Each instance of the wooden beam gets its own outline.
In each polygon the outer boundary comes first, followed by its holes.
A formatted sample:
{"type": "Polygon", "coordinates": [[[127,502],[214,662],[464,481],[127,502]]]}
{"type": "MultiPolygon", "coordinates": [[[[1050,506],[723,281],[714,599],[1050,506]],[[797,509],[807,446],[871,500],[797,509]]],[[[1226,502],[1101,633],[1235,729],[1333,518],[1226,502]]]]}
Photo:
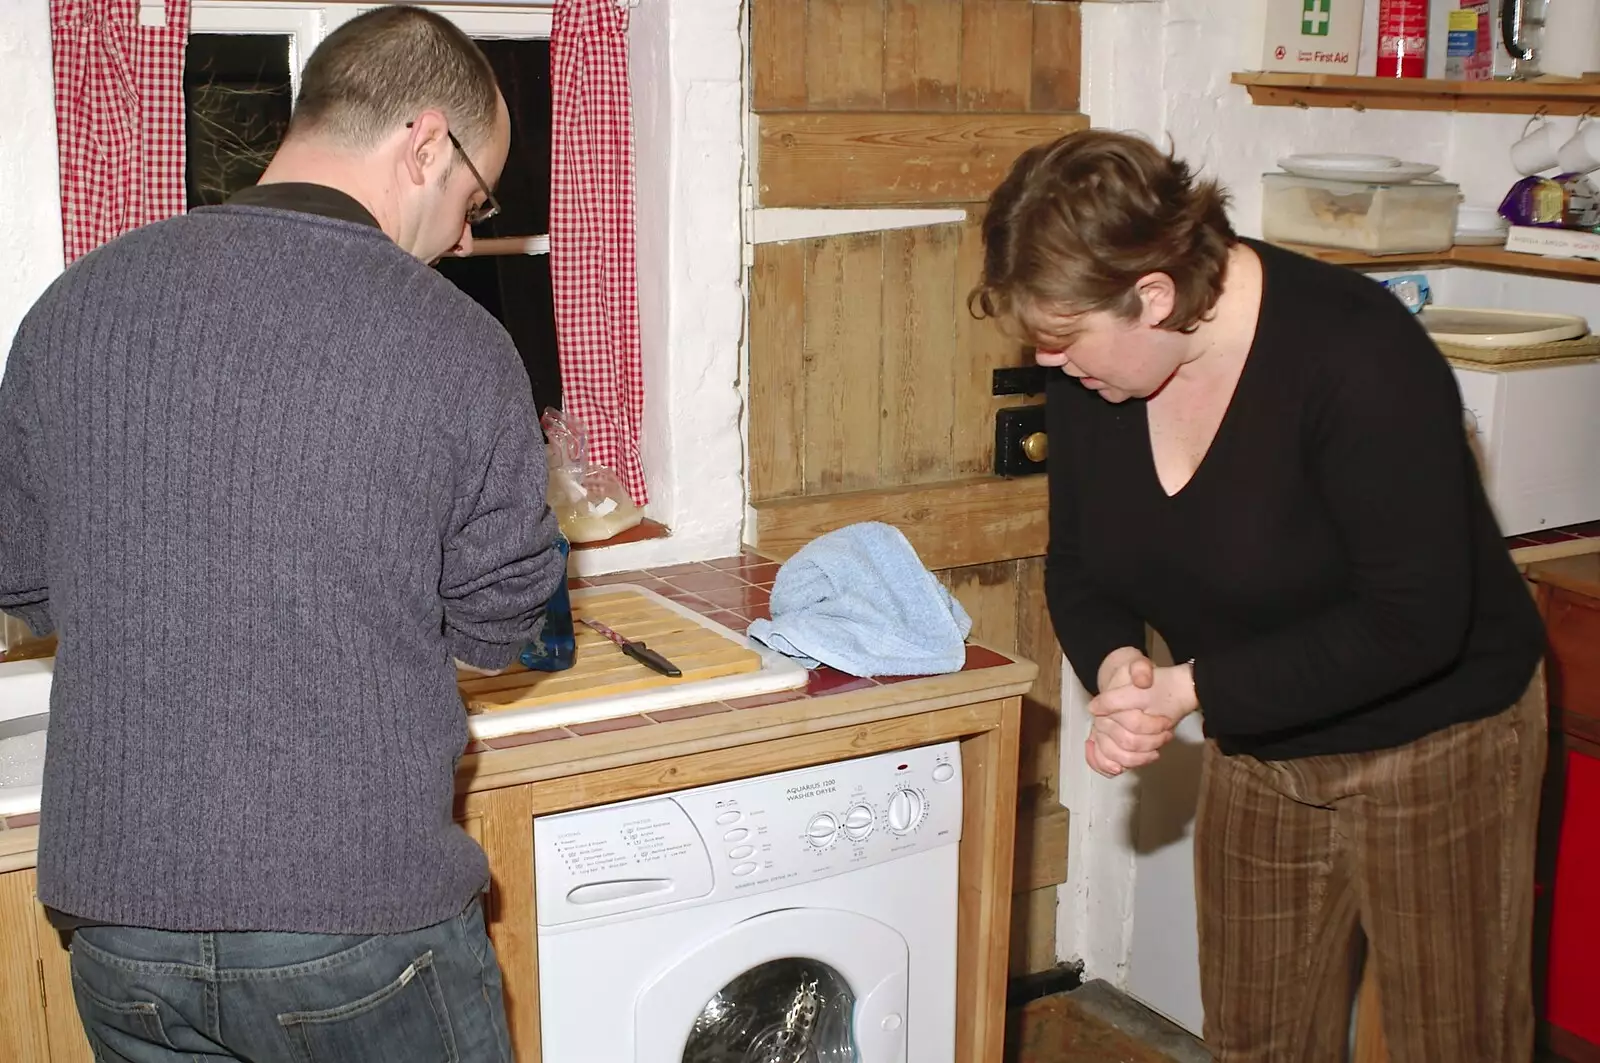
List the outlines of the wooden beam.
{"type": "Polygon", "coordinates": [[[1088,126],[1082,114],[814,112],[758,115],[758,198],[760,206],[855,206],[881,204],[942,204],[985,201],[1024,149],[1088,126]]]}
{"type": "Polygon", "coordinates": [[[1030,892],[1066,882],[1067,875],[1069,811],[1051,798],[1040,800],[1031,792],[1019,800],[1012,891],[1017,894],[1030,892]]]}
{"type": "Polygon", "coordinates": [[[908,538],[924,565],[931,569],[955,568],[1044,555],[1048,541],[1047,484],[1044,475],[1011,479],[987,477],[941,483],[779,499],[756,503],[756,547],[767,556],[783,561],[820,534],[858,522],[877,521],[896,526],[908,538]]]}

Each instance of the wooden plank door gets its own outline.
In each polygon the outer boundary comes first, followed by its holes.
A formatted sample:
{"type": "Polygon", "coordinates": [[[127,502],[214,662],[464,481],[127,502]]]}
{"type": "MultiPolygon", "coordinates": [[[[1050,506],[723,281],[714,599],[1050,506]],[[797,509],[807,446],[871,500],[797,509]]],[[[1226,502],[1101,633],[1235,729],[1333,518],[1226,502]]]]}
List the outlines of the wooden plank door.
{"type": "Polygon", "coordinates": [[[1043,601],[1043,478],[1003,481],[992,477],[994,413],[1027,400],[992,396],[992,371],[1025,362],[1026,351],[966,310],[982,262],[981,213],[988,195],[1022,150],[1088,124],[1079,108],[1079,4],[1025,0],[751,0],[752,171],[755,209],[960,209],[966,219],[943,225],[882,229],[756,245],[750,274],[749,471],[757,547],[782,557],[823,531],[867,518],[896,523],[974,617],[973,639],[1038,661],[1041,676],[1024,708],[1012,954],[1014,974],[1054,963],[1055,884],[1065,880],[1066,814],[1058,800],[1060,657],[1043,601]]]}

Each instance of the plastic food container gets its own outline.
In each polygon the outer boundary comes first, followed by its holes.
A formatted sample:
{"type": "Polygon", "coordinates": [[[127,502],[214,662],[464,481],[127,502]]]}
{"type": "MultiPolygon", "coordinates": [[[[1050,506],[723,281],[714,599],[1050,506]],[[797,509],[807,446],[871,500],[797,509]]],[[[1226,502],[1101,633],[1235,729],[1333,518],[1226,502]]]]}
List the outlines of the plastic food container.
{"type": "Polygon", "coordinates": [[[1461,195],[1457,184],[1433,181],[1390,184],[1300,177],[1284,173],[1263,174],[1263,237],[1270,242],[1295,243],[1354,250],[1374,255],[1428,252],[1452,247],[1461,195]]]}

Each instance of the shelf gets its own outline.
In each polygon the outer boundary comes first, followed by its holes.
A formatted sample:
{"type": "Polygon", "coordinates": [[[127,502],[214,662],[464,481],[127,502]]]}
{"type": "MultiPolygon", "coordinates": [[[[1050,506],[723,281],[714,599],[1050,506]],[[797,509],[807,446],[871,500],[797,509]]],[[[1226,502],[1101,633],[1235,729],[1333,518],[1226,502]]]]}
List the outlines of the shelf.
{"type": "Polygon", "coordinates": [[[1600,108],[1600,81],[1459,81],[1364,77],[1321,74],[1242,72],[1233,74],[1232,82],[1247,88],[1255,105],[1307,107],[1515,114],[1532,114],[1542,110],[1549,115],[1580,115],[1600,108]]]}
{"type": "Polygon", "coordinates": [[[1581,280],[1600,279],[1600,262],[1582,259],[1566,259],[1507,251],[1500,247],[1460,246],[1438,252],[1374,256],[1355,251],[1290,244],[1283,244],[1289,250],[1330,263],[1361,269],[1385,270],[1437,266],[1457,266],[1581,280]]]}

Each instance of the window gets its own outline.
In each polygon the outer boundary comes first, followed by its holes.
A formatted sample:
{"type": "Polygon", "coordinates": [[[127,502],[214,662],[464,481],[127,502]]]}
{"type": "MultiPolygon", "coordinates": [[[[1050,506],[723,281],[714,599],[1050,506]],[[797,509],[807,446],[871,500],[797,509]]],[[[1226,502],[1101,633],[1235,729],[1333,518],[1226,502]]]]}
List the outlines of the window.
{"type": "MultiPolygon", "coordinates": [[[[515,342],[531,380],[536,409],[562,405],[548,255],[551,107],[549,35],[552,21],[548,11],[451,8],[439,10],[476,39],[496,70],[512,119],[512,151],[496,190],[503,212],[475,231],[475,252],[470,258],[441,260],[438,270],[501,321],[515,342]]],[[[222,203],[235,191],[255,183],[282,138],[305,59],[328,32],[368,8],[281,3],[242,4],[234,0],[195,0],[184,79],[187,120],[188,206],[222,203]]]]}

